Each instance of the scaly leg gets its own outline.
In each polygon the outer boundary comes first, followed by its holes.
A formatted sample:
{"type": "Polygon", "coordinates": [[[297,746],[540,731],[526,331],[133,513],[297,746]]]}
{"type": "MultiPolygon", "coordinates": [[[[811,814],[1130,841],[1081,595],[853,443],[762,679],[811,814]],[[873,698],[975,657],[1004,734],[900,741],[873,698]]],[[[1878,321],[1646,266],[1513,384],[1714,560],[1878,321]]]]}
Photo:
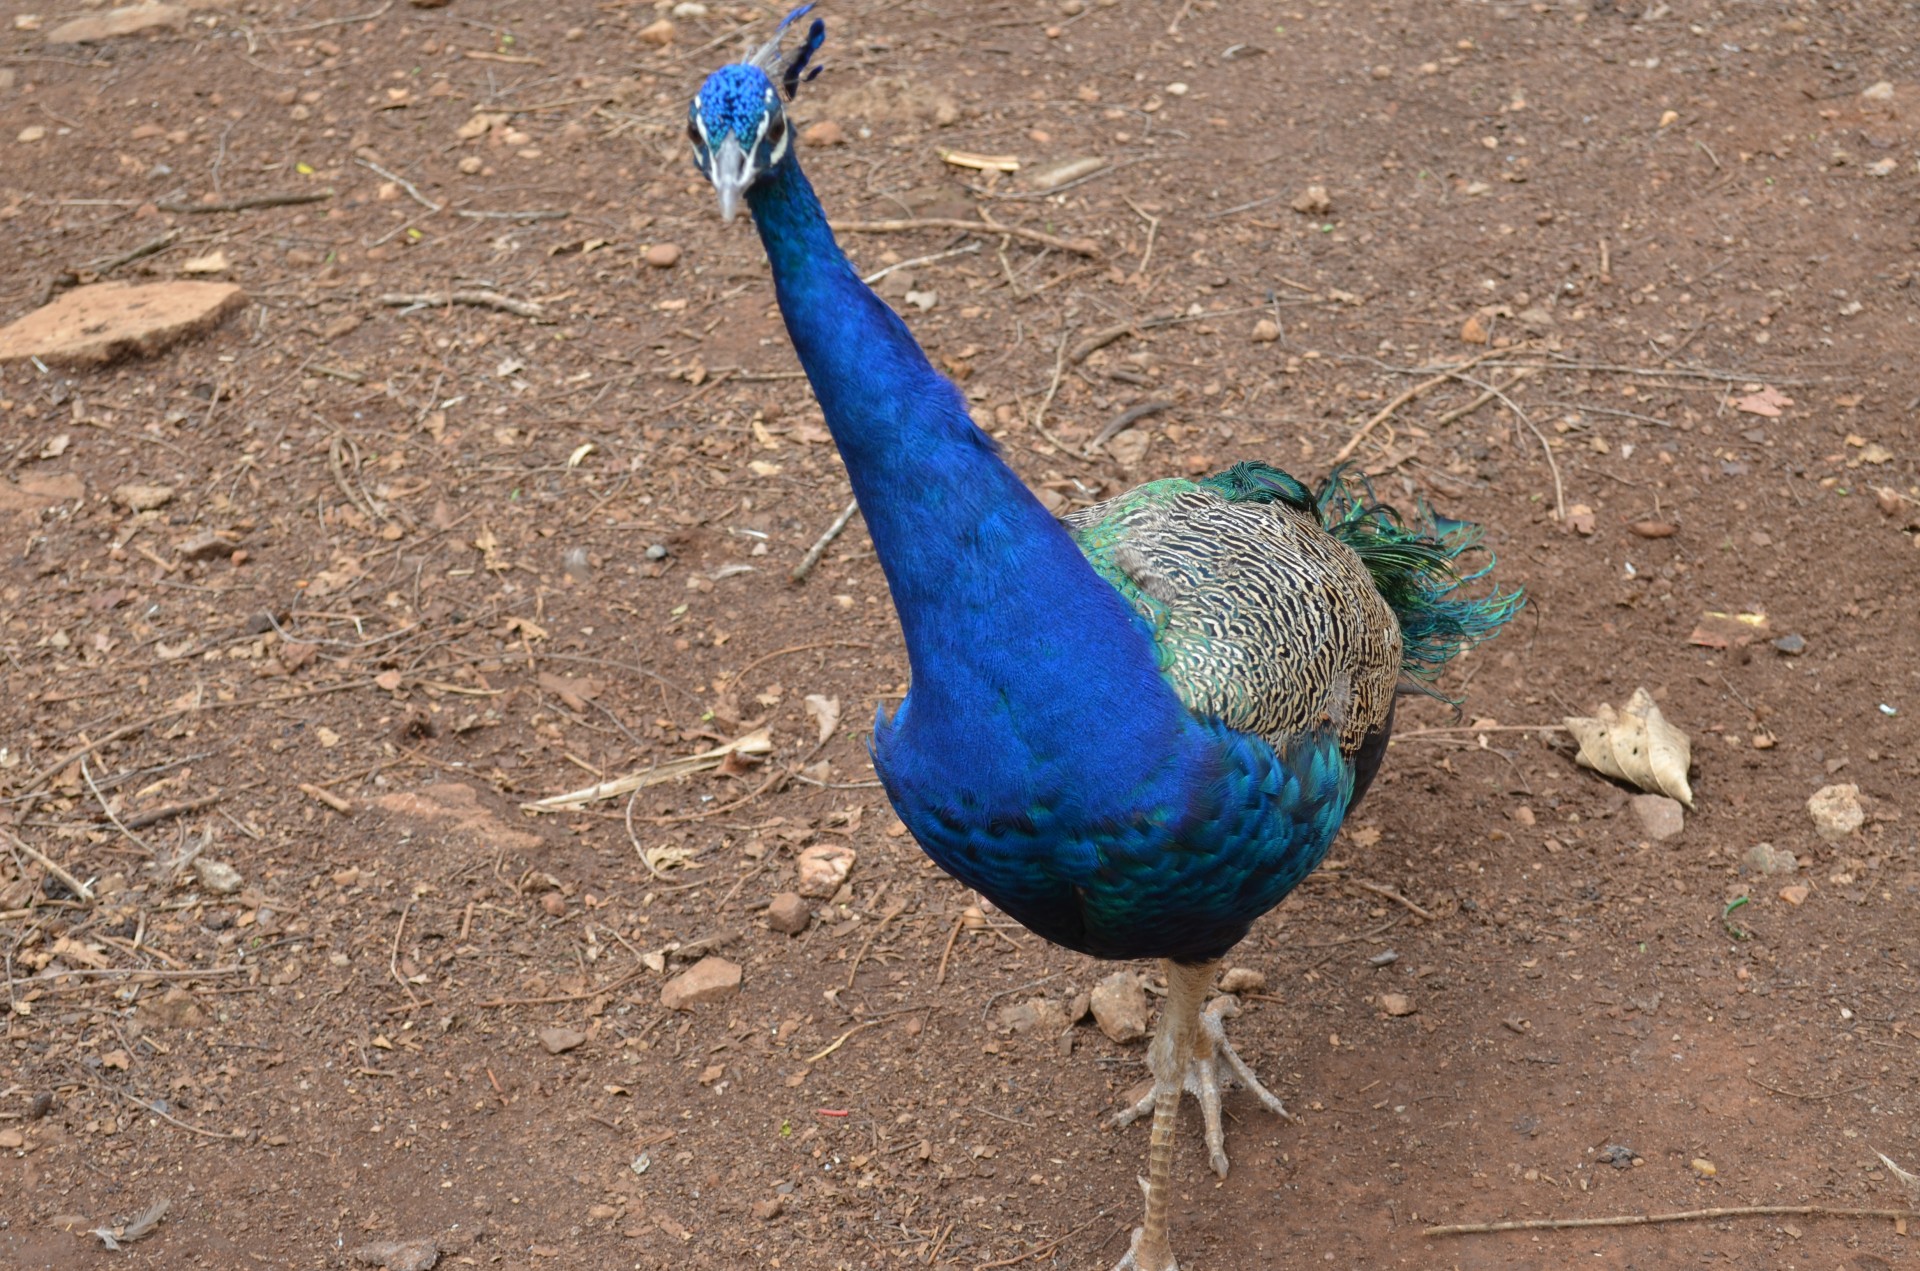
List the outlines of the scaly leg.
{"type": "MultiPolygon", "coordinates": [[[[1184,1069],[1183,1088],[1200,1102],[1211,1167],[1221,1179],[1228,1175],[1229,1163],[1224,1148],[1221,1102],[1222,1090],[1236,1083],[1250,1090],[1265,1108],[1289,1121],[1294,1119],[1279,1099],[1266,1089],[1224,1036],[1223,1020],[1239,1015],[1238,1002],[1231,996],[1220,996],[1203,1011],[1196,1010],[1195,1035],[1192,1053],[1184,1069]],[[1223,1062],[1227,1071],[1219,1070],[1223,1062]]],[[[1154,1090],[1114,1118],[1115,1126],[1125,1126],[1156,1109],[1157,1083],[1154,1090]]],[[[1162,1023],[1173,1011],[1173,979],[1170,971],[1168,1005],[1162,1023]]],[[[1202,995],[1211,979],[1212,967],[1208,967],[1200,991],[1202,995]]]]}
{"type": "MultiPolygon", "coordinates": [[[[1152,1108],[1148,1178],[1142,1181],[1145,1192],[1145,1224],[1133,1233],[1130,1249],[1113,1271],[1179,1271],[1168,1242],[1167,1217],[1174,1136],[1183,1077],[1195,1059],[1196,1044],[1206,1037],[1200,1007],[1218,964],[1186,965],[1169,961],[1165,963],[1169,994],[1149,1051],[1148,1062],[1155,1079],[1152,1092],[1116,1122],[1125,1125],[1152,1108]]],[[[1216,1090],[1214,1119],[1218,1118],[1216,1090]]]]}

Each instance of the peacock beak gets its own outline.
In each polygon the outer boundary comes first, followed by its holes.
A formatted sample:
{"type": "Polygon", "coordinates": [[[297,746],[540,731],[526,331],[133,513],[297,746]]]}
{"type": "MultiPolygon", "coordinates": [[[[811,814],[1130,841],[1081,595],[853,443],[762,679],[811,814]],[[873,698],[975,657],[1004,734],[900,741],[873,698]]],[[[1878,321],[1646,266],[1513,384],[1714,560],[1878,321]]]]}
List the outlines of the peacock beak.
{"type": "Polygon", "coordinates": [[[742,197],[752,179],[748,154],[735,136],[729,134],[710,153],[710,179],[719,197],[720,210],[724,220],[731,222],[736,217],[742,197]]]}

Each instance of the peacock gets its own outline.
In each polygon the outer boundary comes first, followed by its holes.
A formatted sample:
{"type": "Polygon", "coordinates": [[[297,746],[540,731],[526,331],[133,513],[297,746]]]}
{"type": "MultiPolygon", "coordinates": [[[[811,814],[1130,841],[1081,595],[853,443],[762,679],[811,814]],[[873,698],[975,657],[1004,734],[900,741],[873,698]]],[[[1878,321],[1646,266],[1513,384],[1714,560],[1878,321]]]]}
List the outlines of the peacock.
{"type": "Polygon", "coordinates": [[[1372,498],[1364,481],[1337,471],[1316,490],[1267,463],[1243,462],[1206,478],[1156,480],[1057,520],[1016,475],[896,314],[862,282],[840,249],[799,160],[784,105],[813,74],[826,27],[817,17],[790,51],[784,38],[811,5],[792,11],[768,42],[704,80],[687,114],[693,154],[730,222],[744,202],[758,228],[787,330],[848,472],[899,617],[911,668],[910,693],[874,720],[870,757],[897,814],[936,864],[1045,939],[1099,959],[1163,959],[1168,993],[1148,1054],[1152,1091],[1116,1121],[1152,1116],[1144,1220],[1116,1271],[1170,1271],[1167,1208],[1180,1092],[1197,1096],[1211,1168],[1227,1175],[1220,1092],[1235,1081],[1275,1114],[1288,1115],[1224,1036],[1236,999],[1204,1000],[1223,956],[1315,867],[1382,763],[1399,694],[1426,684],[1458,652],[1494,635],[1522,604],[1518,591],[1460,591],[1492,566],[1463,572],[1479,531],[1424,510],[1407,519],[1372,498]]]}

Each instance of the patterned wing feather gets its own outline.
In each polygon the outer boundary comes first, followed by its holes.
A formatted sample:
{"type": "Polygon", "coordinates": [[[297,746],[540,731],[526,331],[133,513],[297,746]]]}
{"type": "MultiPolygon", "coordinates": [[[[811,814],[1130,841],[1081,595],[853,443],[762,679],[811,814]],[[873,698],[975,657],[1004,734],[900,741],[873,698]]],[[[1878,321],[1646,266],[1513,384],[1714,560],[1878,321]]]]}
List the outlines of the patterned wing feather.
{"type": "Polygon", "coordinates": [[[1162,672],[1191,711],[1278,744],[1313,729],[1332,728],[1349,756],[1388,718],[1403,663],[1400,623],[1357,553],[1325,531],[1310,495],[1298,482],[1272,469],[1256,470],[1276,479],[1243,489],[1239,469],[1204,482],[1155,481],[1065,518],[1088,561],[1134,605],[1153,631],[1162,672]]]}

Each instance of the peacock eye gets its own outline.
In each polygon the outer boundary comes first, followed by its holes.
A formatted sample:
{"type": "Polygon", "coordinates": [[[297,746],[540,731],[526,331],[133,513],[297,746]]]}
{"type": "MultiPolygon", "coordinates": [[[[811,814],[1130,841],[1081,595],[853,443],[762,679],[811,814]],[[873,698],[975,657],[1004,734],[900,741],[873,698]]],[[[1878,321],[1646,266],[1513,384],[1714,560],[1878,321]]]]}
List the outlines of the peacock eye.
{"type": "Polygon", "coordinates": [[[769,144],[777,146],[782,140],[786,133],[787,125],[783,114],[773,116],[768,125],[766,133],[766,139],[769,144]]]}
{"type": "Polygon", "coordinates": [[[702,144],[703,138],[702,133],[696,122],[690,119],[687,126],[687,135],[690,141],[697,146],[702,144]]]}

